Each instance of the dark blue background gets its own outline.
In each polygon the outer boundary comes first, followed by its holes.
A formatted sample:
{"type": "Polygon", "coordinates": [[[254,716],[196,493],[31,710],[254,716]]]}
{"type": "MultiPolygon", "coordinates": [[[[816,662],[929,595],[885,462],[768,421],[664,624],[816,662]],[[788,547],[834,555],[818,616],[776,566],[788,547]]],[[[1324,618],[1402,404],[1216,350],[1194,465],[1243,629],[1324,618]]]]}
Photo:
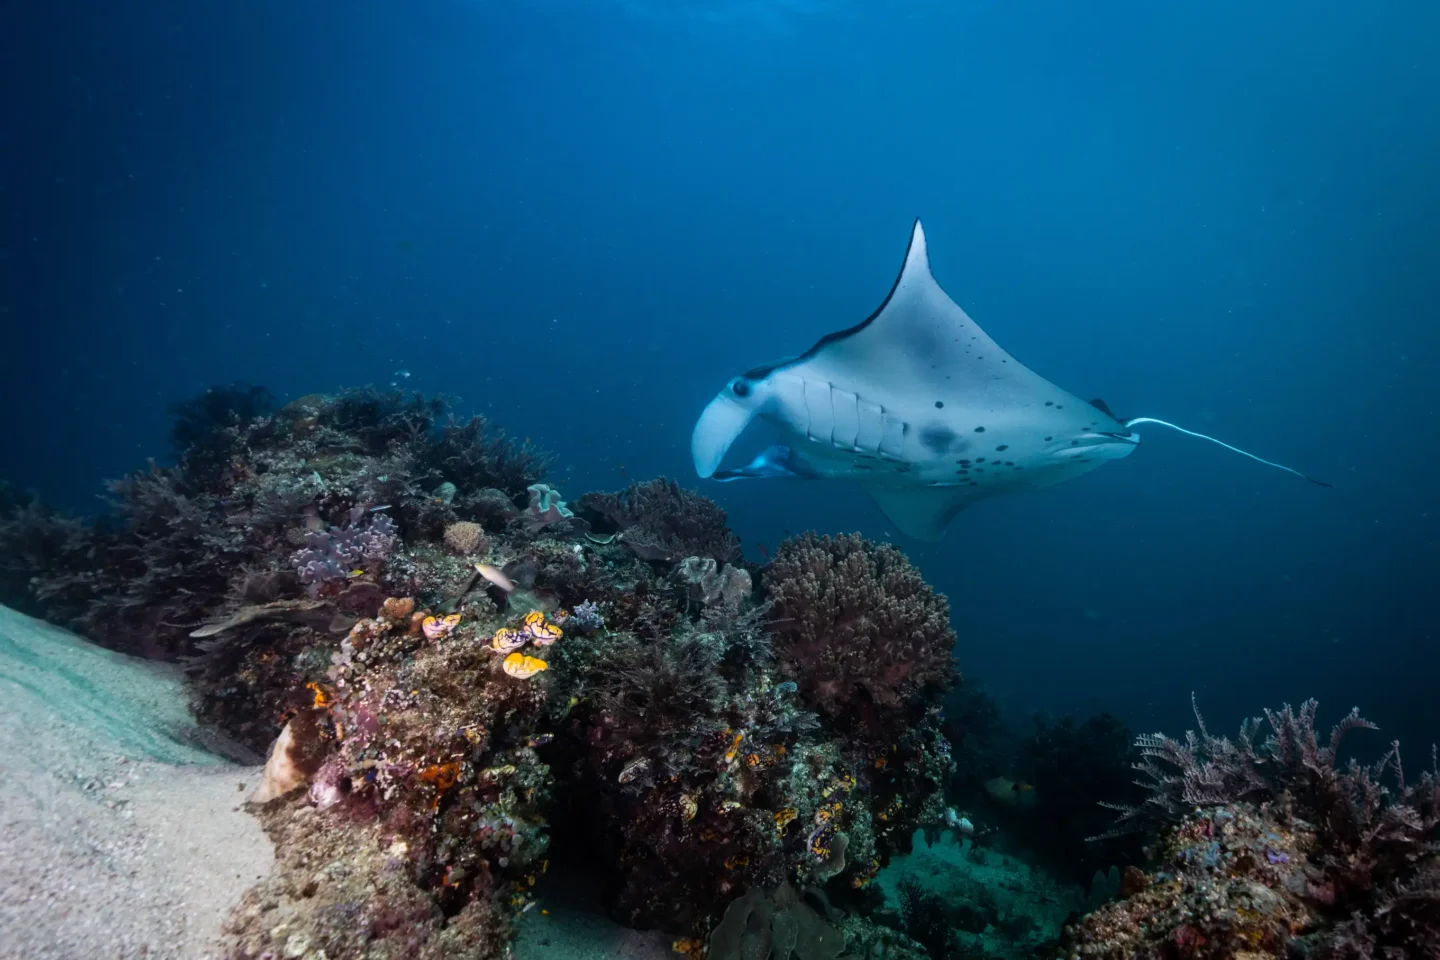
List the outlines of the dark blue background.
{"type": "MultiPolygon", "coordinates": [[[[0,281],[2,474],[75,508],[92,509],[101,482],[165,451],[166,403],[233,378],[266,384],[282,397],[415,375],[406,384],[451,394],[560,453],[557,481],[567,495],[664,472],[693,483],[687,440],[695,415],[731,373],[790,353],[870,313],[893,281],[913,215],[925,218],[937,278],[1013,355],[1062,386],[1128,414],[1169,418],[1334,481],[1327,491],[1201,443],[1151,428],[1136,455],[1061,488],[974,507],[939,546],[903,545],[953,603],[962,666],[1018,708],[1113,708],[1141,727],[1181,725],[1193,687],[1218,728],[1263,705],[1316,694],[1335,715],[1356,703],[1419,750],[1440,728],[1435,625],[1440,168],[1440,6],[1424,2],[1202,2],[779,3],[181,2],[51,2],[3,7],[0,281]]],[[[749,549],[805,527],[897,537],[858,490],[780,483],[700,487],[727,506],[749,549]]]]}

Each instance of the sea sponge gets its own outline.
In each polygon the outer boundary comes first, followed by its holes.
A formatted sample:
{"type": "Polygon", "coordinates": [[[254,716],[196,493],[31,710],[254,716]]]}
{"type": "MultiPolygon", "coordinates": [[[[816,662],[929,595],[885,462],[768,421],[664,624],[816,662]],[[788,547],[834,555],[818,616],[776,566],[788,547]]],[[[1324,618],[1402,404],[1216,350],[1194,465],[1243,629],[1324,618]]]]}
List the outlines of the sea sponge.
{"type": "Polygon", "coordinates": [[[458,521],[445,527],[443,537],[445,545],[454,552],[463,556],[475,555],[485,546],[484,531],[480,524],[469,521],[458,521]]]}
{"type": "Polygon", "coordinates": [[[953,682],[955,672],[952,651],[956,638],[950,626],[948,602],[942,594],[936,594],[898,549],[853,535],[820,538],[809,533],[783,541],[764,576],[764,585],[774,606],[770,615],[779,670],[785,677],[795,680],[803,698],[832,720],[889,729],[903,727],[905,711],[895,709],[937,701],[953,682]]]}
{"type": "Polygon", "coordinates": [[[285,795],[309,782],[323,762],[325,753],[314,714],[305,710],[288,721],[272,746],[263,771],[261,782],[250,798],[251,803],[263,804],[285,795]]]}

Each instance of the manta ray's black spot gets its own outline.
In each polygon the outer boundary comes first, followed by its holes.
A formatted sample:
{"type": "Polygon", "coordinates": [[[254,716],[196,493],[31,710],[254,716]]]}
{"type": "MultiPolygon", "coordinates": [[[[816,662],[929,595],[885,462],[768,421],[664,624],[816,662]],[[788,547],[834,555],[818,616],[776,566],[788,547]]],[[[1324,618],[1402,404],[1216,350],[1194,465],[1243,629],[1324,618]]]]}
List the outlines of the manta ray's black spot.
{"type": "Polygon", "coordinates": [[[1000,444],[995,448],[997,452],[1002,452],[1008,449],[1008,445],[1004,444],[1000,444]]]}
{"type": "Polygon", "coordinates": [[[985,432],[986,427],[982,426],[978,426],[974,428],[974,432],[981,433],[985,432]]]}
{"type": "Polygon", "coordinates": [[[1046,401],[1044,406],[1052,406],[1054,405],[1052,401],[1046,401]]]}
{"type": "Polygon", "coordinates": [[[962,458],[955,461],[957,464],[966,465],[970,464],[971,460],[966,458],[962,458]]]}
{"type": "Polygon", "coordinates": [[[1070,444],[1072,446],[1078,446],[1079,444],[1078,440],[1072,440],[1070,444]]]}
{"type": "Polygon", "coordinates": [[[1012,461],[1005,461],[1005,465],[1013,467],[1017,465],[1012,461]]]}
{"type": "Polygon", "coordinates": [[[986,459],[982,457],[974,459],[976,463],[984,463],[986,459]]]}
{"type": "Polygon", "coordinates": [[[944,405],[943,401],[937,400],[934,402],[934,406],[938,409],[943,409],[944,405]]]}
{"type": "Polygon", "coordinates": [[[1053,436],[1047,436],[1043,439],[1047,442],[1051,441],[1053,440],[1053,436]]]}
{"type": "Polygon", "coordinates": [[[732,392],[739,397],[747,397],[751,391],[748,383],[742,380],[737,380],[732,386],[732,392]]]}
{"type": "Polygon", "coordinates": [[[1058,403],[1055,407],[1056,410],[1059,410],[1063,409],[1063,405],[1058,405],[1058,403]]]}
{"type": "Polygon", "coordinates": [[[953,430],[943,425],[930,425],[922,429],[920,433],[920,439],[923,445],[933,452],[938,455],[945,453],[957,439],[956,435],[953,430]]]}
{"type": "Polygon", "coordinates": [[[973,480],[969,482],[969,486],[978,486],[978,481],[973,480]]]}

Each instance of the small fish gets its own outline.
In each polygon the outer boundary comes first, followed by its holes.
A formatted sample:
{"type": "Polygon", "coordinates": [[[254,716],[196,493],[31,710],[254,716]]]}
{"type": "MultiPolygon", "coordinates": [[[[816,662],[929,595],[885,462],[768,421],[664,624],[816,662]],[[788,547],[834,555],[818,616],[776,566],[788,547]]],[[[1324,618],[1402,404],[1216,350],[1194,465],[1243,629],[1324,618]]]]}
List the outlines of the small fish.
{"type": "Polygon", "coordinates": [[[411,372],[404,369],[402,369],[397,371],[392,375],[400,379],[406,379],[411,377],[411,372]]]}
{"type": "Polygon", "coordinates": [[[505,673],[513,677],[521,679],[527,679],[547,669],[549,665],[543,660],[528,656],[517,651],[508,655],[502,663],[502,667],[505,673]]]}
{"type": "Polygon", "coordinates": [[[451,614],[444,617],[426,616],[422,622],[422,630],[427,640],[437,641],[451,634],[461,621],[461,614],[451,614]]]}
{"type": "Polygon", "coordinates": [[[964,836],[974,836],[975,828],[972,822],[966,817],[962,815],[952,807],[946,809],[944,818],[947,826],[956,830],[964,836]]]}
{"type": "Polygon", "coordinates": [[[542,747],[550,743],[554,740],[554,733],[540,733],[529,738],[527,745],[532,748],[537,748],[542,747]]]}
{"type": "Polygon", "coordinates": [[[539,646],[546,646],[552,644],[563,635],[561,628],[548,622],[543,612],[535,610],[527,614],[523,621],[522,631],[539,646]]]}
{"type": "Polygon", "coordinates": [[[641,757],[628,763],[620,772],[617,778],[618,782],[622,784],[631,782],[650,769],[650,761],[646,758],[641,757]]]}
{"type": "Polygon", "coordinates": [[[352,579],[364,576],[365,572],[363,569],[356,568],[348,571],[347,577],[352,579]]]}
{"type": "Polygon", "coordinates": [[[761,556],[768,561],[770,558],[770,553],[766,545],[762,542],[756,544],[757,549],[761,556]]]}
{"type": "Polygon", "coordinates": [[[486,580],[508,593],[515,591],[515,584],[502,572],[492,565],[485,563],[476,563],[473,568],[486,580]]]}
{"type": "Polygon", "coordinates": [[[489,644],[492,649],[501,653],[509,653],[525,646],[529,638],[524,634],[514,628],[502,627],[495,632],[491,639],[489,644]]]}

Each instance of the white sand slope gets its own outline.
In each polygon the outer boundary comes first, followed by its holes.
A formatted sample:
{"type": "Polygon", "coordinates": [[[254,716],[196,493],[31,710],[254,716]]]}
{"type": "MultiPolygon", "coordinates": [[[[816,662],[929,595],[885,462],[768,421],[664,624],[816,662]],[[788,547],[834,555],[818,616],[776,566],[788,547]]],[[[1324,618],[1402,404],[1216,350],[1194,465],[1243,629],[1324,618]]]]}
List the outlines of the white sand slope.
{"type": "Polygon", "coordinates": [[[258,782],[259,768],[235,766],[217,755],[189,715],[183,683],[174,669],[105,651],[67,632],[0,606],[0,892],[0,960],[95,960],[99,958],[199,958],[213,955],[210,945],[231,906],[246,888],[268,872],[272,857],[269,841],[240,804],[258,782]]]}

